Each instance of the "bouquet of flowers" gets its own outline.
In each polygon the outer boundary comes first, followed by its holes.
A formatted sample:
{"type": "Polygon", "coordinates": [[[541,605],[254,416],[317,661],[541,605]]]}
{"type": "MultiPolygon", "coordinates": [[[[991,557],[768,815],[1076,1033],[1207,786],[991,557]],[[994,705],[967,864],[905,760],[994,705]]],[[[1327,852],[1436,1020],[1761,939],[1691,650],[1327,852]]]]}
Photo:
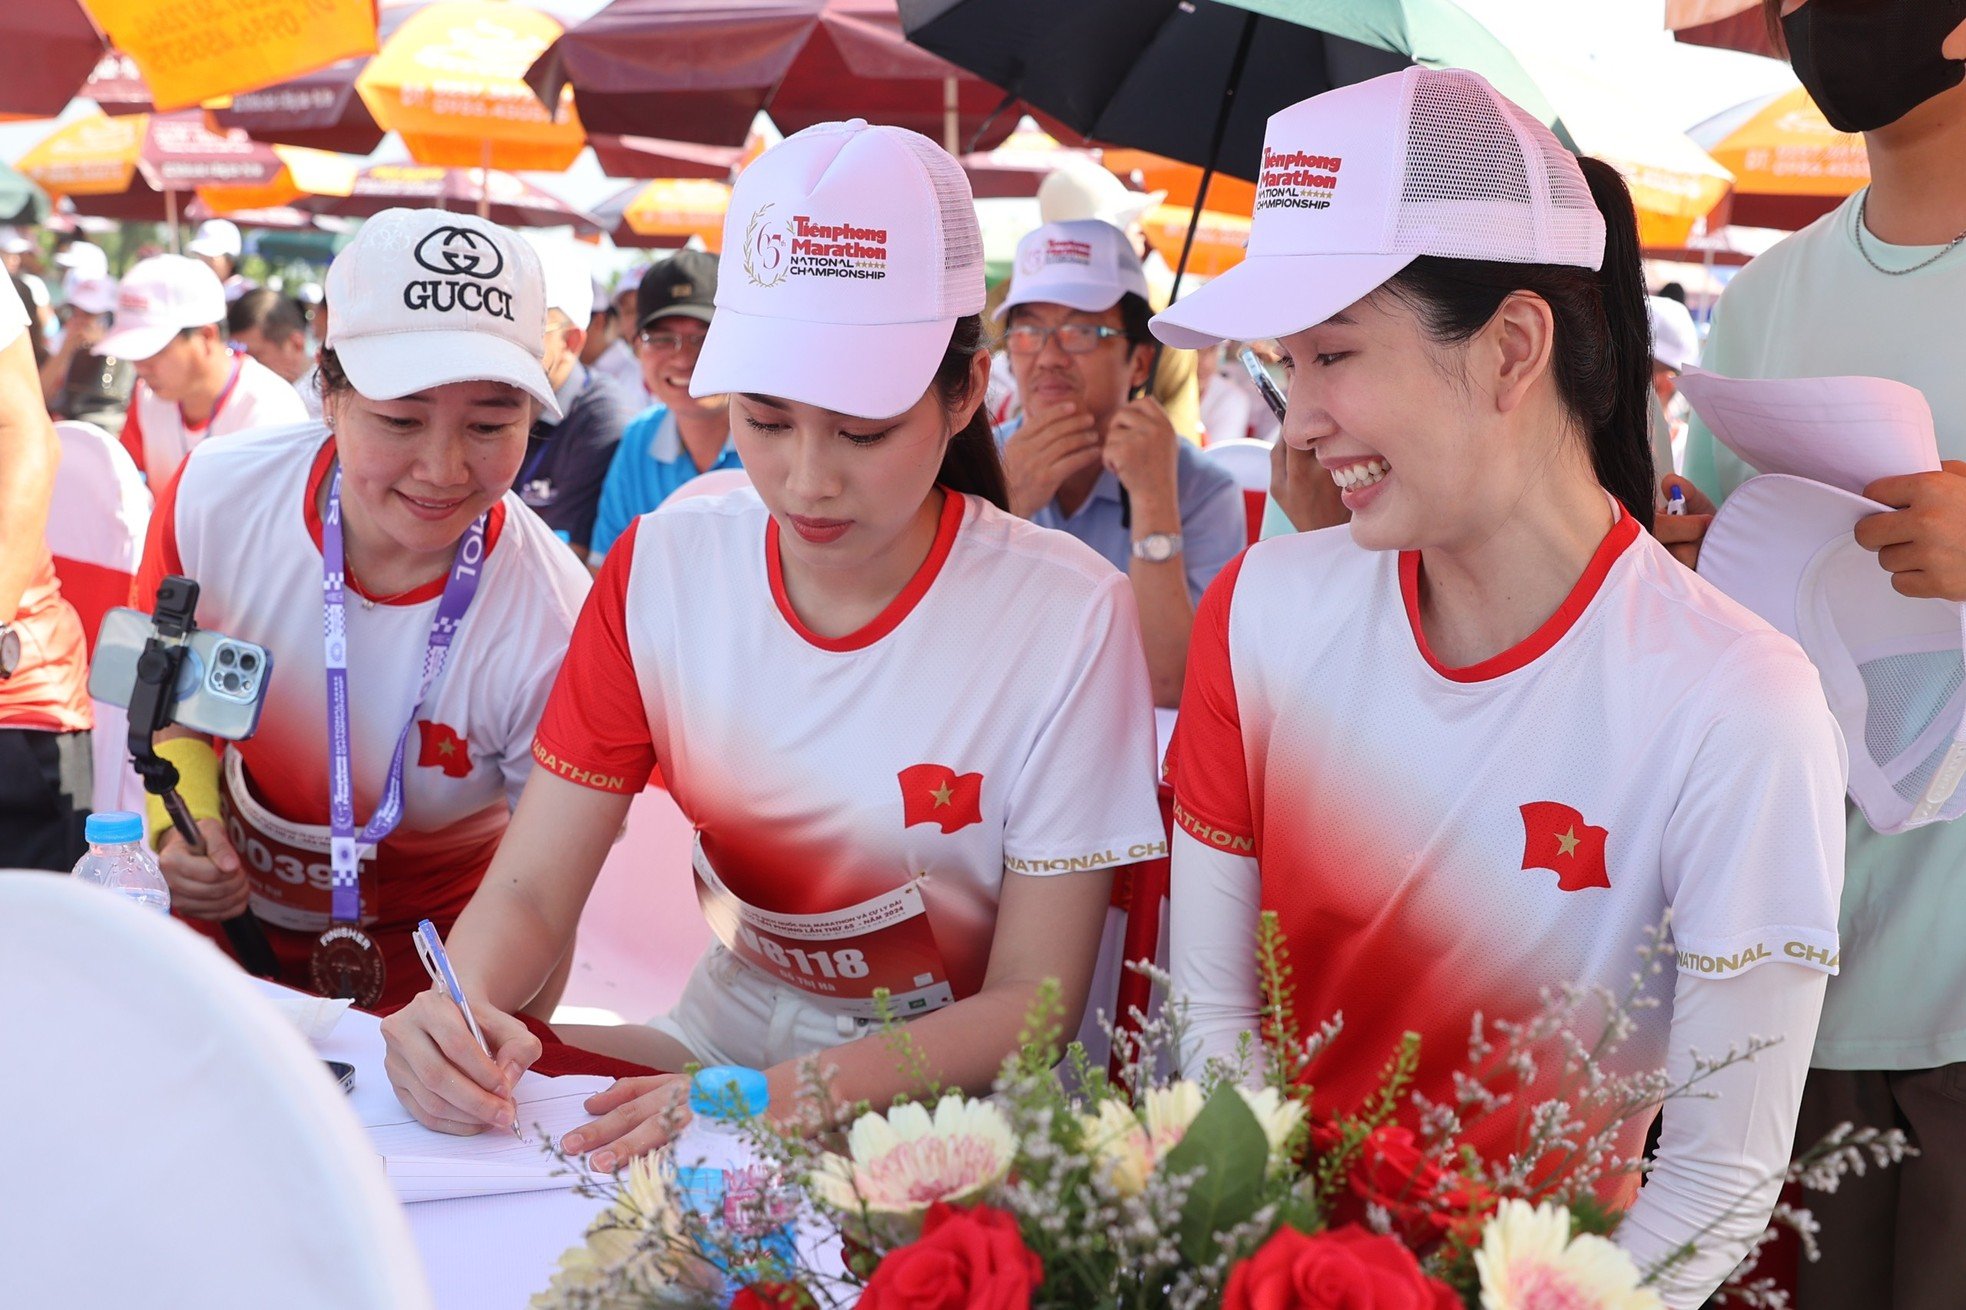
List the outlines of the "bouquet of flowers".
{"type": "MultiPolygon", "coordinates": [[[[679,1206],[667,1164],[641,1159],[604,1194],[611,1204],[533,1305],[544,1310],[636,1310],[650,1306],[827,1307],[857,1303],[866,1310],[1115,1306],[1263,1310],[1331,1306],[1392,1310],[1648,1310],[1694,1245],[1643,1271],[1606,1237],[1619,1219],[1599,1198],[1643,1166],[1617,1153],[1632,1124],[1769,1044],[1761,1040],[1698,1065],[1685,1080],[1606,1073],[1605,1059],[1630,1033],[1644,975],[1671,958],[1663,927],[1651,936],[1626,996],[1561,989],[1530,1019],[1486,1025],[1477,1015],[1453,1105],[1432,1103],[1413,1090],[1419,1038],[1391,1053],[1371,1102],[1338,1117],[1312,1118],[1308,1068],[1341,1029],[1336,1019],[1305,1035],[1289,1010],[1289,964],[1274,919],[1264,916],[1260,946],[1267,1009],[1239,1061],[1192,1079],[1157,1074],[1184,1040],[1178,1004],[1114,1037],[1122,1075],[1112,1081],[1076,1044],[1059,1053],[1057,996],[1043,996],[988,1099],[943,1090],[916,1064],[922,1093],[882,1110],[832,1105],[814,1062],[799,1123],[753,1127],[757,1155],[804,1193],[806,1237],[791,1260],[771,1224],[705,1218],[679,1206]],[[1470,1124],[1508,1109],[1525,1125],[1507,1157],[1485,1159],[1462,1141],[1470,1124]],[[1602,1024],[1588,1041],[1577,1033],[1586,1012],[1602,1024]],[[1561,1095],[1545,1095],[1553,1060],[1561,1095]],[[819,1130],[845,1123],[844,1141],[819,1130]]],[[[1843,1128],[1797,1157],[1786,1179],[1829,1190],[1844,1173],[1895,1161],[1908,1150],[1901,1133],[1843,1128]]],[[[1772,1280],[1752,1278],[1752,1252],[1722,1294],[1752,1307],[1786,1304],[1772,1280]]],[[[1814,1229],[1806,1213],[1778,1206],[1774,1220],[1797,1231],[1809,1252],[1814,1229]]],[[[887,1036],[908,1059],[906,1028],[890,1024],[887,1036]]]]}

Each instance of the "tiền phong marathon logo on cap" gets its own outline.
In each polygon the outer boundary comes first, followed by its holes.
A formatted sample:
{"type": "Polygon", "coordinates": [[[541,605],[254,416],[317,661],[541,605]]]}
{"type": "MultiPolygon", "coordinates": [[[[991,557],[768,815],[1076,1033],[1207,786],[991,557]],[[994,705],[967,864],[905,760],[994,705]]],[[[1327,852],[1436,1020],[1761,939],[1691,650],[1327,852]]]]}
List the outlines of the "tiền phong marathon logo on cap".
{"type": "Polygon", "coordinates": [[[1335,194],[1343,158],[1295,150],[1278,151],[1265,144],[1254,211],[1285,208],[1321,210],[1329,207],[1335,194]]]}
{"type": "Polygon", "coordinates": [[[1064,264],[1088,267],[1092,261],[1092,246],[1090,242],[1057,238],[1047,238],[1041,243],[1033,244],[1024,251],[1021,271],[1027,274],[1035,274],[1045,267],[1064,264]]]}
{"type": "Polygon", "coordinates": [[[801,213],[777,220],[770,216],[777,203],[771,201],[754,212],[745,232],[742,264],[751,283],[765,288],[777,285],[789,277],[877,280],[886,278],[889,236],[885,228],[867,227],[847,222],[825,222],[801,213]]]}

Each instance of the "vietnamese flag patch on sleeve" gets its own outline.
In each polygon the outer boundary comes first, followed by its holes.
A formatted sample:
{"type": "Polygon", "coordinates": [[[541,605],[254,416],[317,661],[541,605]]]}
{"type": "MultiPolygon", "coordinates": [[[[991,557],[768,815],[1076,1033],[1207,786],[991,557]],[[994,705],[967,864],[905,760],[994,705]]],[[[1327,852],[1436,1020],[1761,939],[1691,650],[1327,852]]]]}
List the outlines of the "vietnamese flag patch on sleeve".
{"type": "Polygon", "coordinates": [[[427,721],[418,721],[420,741],[418,767],[440,767],[446,776],[459,779],[468,777],[472,770],[467,741],[448,725],[427,721]]]}
{"type": "Polygon", "coordinates": [[[948,834],[982,821],[980,806],[983,777],[981,773],[958,774],[946,765],[923,763],[900,770],[898,777],[904,804],[904,828],[929,822],[939,825],[943,833],[948,834]]]}
{"type": "Polygon", "coordinates": [[[1520,805],[1525,831],[1525,847],[1521,867],[1525,870],[1539,868],[1557,872],[1559,890],[1578,891],[1591,887],[1610,887],[1606,865],[1607,829],[1586,823],[1581,812],[1560,802],[1542,801],[1520,805]]]}

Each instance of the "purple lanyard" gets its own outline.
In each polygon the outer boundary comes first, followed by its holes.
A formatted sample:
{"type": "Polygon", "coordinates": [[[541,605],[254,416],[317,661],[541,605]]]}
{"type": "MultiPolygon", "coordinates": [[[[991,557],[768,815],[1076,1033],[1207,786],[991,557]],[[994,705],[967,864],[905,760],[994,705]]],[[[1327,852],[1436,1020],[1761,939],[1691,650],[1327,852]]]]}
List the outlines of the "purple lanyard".
{"type": "MultiPolygon", "coordinates": [[[[322,531],[324,638],[330,764],[330,858],[332,877],[331,918],[336,923],[358,923],[360,910],[359,871],[352,791],[343,542],[340,495],[341,474],[337,462],[329,486],[322,531]]],[[[436,678],[444,668],[455,633],[476,593],[484,552],[488,511],[473,522],[458,546],[428,639],[416,703],[398,737],[381,800],[358,840],[363,843],[381,842],[402,819],[404,758],[408,735],[436,678]]]]}

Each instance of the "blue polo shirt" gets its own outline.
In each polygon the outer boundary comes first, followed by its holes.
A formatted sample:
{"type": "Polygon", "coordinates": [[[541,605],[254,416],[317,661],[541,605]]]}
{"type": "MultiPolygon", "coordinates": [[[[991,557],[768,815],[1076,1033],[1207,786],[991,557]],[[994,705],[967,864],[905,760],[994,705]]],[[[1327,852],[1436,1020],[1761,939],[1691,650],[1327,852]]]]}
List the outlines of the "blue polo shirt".
{"type": "Polygon", "coordinates": [[[636,519],[659,506],[675,490],[703,472],[742,467],[733,442],[728,436],[720,455],[710,469],[698,469],[683,444],[677,424],[667,407],[659,404],[642,411],[626,425],[602,486],[599,504],[590,541],[589,563],[598,564],[619,535],[636,519]]]}
{"type": "MultiPolygon", "coordinates": [[[[1247,546],[1247,520],[1242,495],[1232,476],[1209,460],[1192,442],[1177,439],[1177,506],[1180,518],[1185,571],[1192,600],[1197,604],[1214,577],[1247,546]]],[[[1124,573],[1130,568],[1132,531],[1122,520],[1119,477],[1109,470],[1103,470],[1087,499],[1069,516],[1062,513],[1055,499],[1031,517],[1039,526],[1065,531],[1092,548],[1124,573]]],[[[1021,427],[1021,416],[997,430],[1000,447],[1021,427]]]]}

